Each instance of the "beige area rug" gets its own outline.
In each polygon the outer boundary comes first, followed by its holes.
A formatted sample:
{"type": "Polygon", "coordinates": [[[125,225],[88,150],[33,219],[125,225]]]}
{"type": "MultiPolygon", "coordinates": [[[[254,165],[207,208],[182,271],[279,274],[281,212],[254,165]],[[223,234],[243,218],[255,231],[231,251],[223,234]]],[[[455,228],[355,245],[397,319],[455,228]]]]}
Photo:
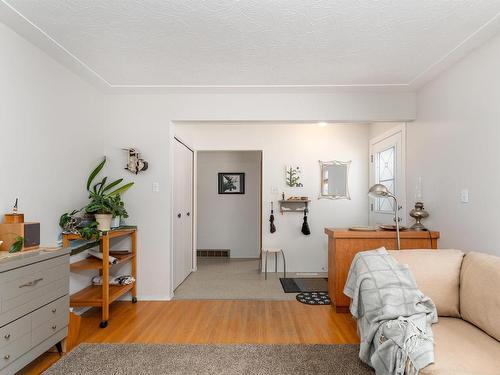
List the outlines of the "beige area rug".
{"type": "Polygon", "coordinates": [[[140,375],[144,374],[207,375],[225,375],[234,374],[257,375],[303,375],[307,374],[322,375],[361,375],[374,373],[371,369],[360,361],[358,357],[359,346],[355,345],[187,345],[165,344],[81,344],[44,373],[48,375],[94,375],[128,374],[140,375]]]}

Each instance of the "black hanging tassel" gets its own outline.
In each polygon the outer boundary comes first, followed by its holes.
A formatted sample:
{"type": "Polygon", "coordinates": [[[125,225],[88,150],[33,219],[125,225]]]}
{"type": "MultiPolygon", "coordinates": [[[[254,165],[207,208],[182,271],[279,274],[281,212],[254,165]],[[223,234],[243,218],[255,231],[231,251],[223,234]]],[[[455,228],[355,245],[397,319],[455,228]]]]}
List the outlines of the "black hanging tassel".
{"type": "Polygon", "coordinates": [[[276,227],[274,223],[275,218],[274,217],[273,202],[271,202],[271,214],[269,219],[270,225],[270,233],[272,233],[276,232],[276,227]]]}
{"type": "Polygon", "coordinates": [[[308,210],[307,207],[304,211],[304,215],[302,228],[301,232],[305,235],[310,235],[311,233],[308,222],[307,218],[307,214],[308,210]]]}

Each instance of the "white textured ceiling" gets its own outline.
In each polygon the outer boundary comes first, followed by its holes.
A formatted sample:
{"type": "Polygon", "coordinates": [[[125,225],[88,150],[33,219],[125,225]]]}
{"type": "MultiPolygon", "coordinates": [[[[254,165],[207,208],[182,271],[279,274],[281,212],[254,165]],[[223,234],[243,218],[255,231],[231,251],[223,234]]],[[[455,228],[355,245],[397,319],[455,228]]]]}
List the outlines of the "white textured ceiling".
{"type": "Polygon", "coordinates": [[[291,0],[142,0],[86,0],[1,0],[46,38],[79,64],[110,86],[396,86],[408,86],[423,77],[469,42],[488,26],[498,21],[495,17],[500,11],[500,0],[339,0],[335,1],[291,0]]]}

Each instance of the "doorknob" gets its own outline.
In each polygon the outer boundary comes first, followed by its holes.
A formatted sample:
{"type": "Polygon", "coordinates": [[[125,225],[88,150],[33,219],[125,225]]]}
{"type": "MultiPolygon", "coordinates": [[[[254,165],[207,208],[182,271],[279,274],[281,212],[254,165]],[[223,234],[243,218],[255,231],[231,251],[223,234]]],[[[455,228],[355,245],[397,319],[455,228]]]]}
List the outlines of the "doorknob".
{"type": "Polygon", "coordinates": [[[181,213],[178,213],[177,217],[180,218],[181,218],[181,213]]]}
{"type": "Polygon", "coordinates": [[[187,212],[187,216],[190,216],[190,212],[187,212]]]}

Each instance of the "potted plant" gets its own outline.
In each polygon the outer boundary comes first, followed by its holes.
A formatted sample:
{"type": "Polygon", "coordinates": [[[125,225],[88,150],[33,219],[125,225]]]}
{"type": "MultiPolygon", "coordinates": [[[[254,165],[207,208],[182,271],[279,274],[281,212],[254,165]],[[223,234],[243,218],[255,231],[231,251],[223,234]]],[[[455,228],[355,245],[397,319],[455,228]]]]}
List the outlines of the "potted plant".
{"type": "Polygon", "coordinates": [[[90,202],[85,208],[85,212],[94,214],[97,225],[97,229],[101,231],[109,231],[111,228],[111,219],[118,214],[126,214],[123,203],[121,200],[120,195],[130,188],[134,183],[128,183],[119,187],[117,186],[122,183],[123,179],[119,179],[106,185],[108,177],[105,177],[99,182],[92,185],[93,181],[103,168],[106,162],[106,158],[91,172],[87,181],[87,189],[89,193],[90,202]]]}

